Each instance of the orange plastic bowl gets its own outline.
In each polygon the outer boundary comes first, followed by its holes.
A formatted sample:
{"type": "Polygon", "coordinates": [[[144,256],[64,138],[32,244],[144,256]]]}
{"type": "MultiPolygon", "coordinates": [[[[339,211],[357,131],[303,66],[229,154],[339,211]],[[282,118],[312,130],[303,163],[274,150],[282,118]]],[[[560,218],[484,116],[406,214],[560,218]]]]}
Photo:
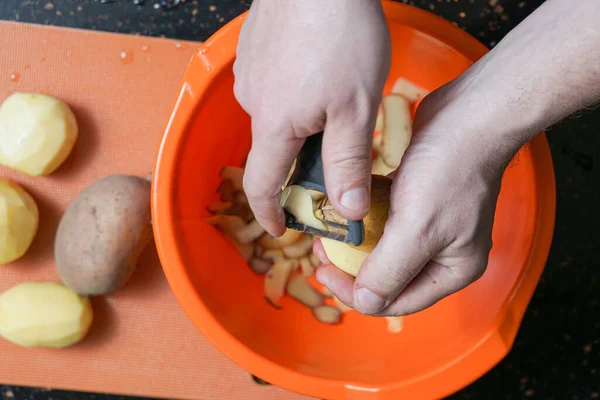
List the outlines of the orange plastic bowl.
{"type": "MultiPolygon", "coordinates": [[[[243,165],[251,142],[249,118],[234,99],[232,69],[238,37],[245,16],[240,16],[219,31],[200,48],[190,64],[159,150],[153,185],[153,217],[156,240],[164,271],[179,302],[198,329],[223,353],[247,371],[271,383],[296,392],[328,399],[431,399],[444,397],[471,383],[501,360],[510,349],[528,303],[545,265],[554,228],[555,198],[554,176],[549,149],[544,136],[537,136],[521,150],[504,177],[493,234],[494,244],[487,272],[477,283],[422,312],[405,318],[403,332],[396,334],[388,333],[385,320],[348,312],[341,325],[331,326],[317,322],[309,310],[289,299],[283,301],[283,310],[275,310],[263,299],[263,278],[252,273],[225,237],[205,222],[207,205],[215,200],[219,169],[226,165],[243,165]]],[[[386,92],[400,75],[432,91],[457,76],[487,52],[484,46],[452,24],[422,10],[386,1],[384,7],[391,31],[393,48],[392,66],[386,92]]]]}

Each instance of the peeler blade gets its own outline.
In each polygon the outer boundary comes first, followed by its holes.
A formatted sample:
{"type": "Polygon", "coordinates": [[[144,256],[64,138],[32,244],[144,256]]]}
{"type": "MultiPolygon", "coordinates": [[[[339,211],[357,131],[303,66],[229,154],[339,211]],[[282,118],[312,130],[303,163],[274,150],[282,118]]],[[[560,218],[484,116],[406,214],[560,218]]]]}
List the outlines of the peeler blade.
{"type": "Polygon", "coordinates": [[[336,240],[348,244],[353,244],[351,238],[347,235],[342,234],[337,232],[332,232],[314,228],[296,221],[298,220],[290,213],[285,210],[286,220],[286,224],[285,222],[287,228],[295,230],[316,236],[336,240]]]}

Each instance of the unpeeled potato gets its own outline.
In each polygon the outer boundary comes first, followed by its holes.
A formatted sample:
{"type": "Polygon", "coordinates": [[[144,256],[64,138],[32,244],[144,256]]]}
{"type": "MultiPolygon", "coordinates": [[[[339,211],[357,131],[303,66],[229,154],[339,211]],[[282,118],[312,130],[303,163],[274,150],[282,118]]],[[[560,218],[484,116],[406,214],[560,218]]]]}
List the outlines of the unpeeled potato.
{"type": "Polygon", "coordinates": [[[66,285],[79,294],[90,295],[106,294],[118,289],[126,283],[135,268],[139,256],[152,238],[150,203],[150,182],[139,177],[127,175],[113,175],[99,180],[87,187],[71,204],[60,221],[55,242],[55,255],[58,272],[61,279],[66,285]]]}
{"type": "Polygon", "coordinates": [[[0,180],[0,264],[12,262],[20,258],[26,253],[33,241],[38,231],[39,219],[39,215],[38,208],[33,198],[17,183],[7,180],[0,180]]]}
{"type": "Polygon", "coordinates": [[[61,348],[68,347],[82,340],[88,332],[93,320],[93,312],[91,304],[87,297],[81,296],[59,283],[47,282],[36,282],[19,284],[0,295],[0,336],[11,342],[24,347],[38,347],[61,348]]]}
{"type": "Polygon", "coordinates": [[[64,102],[46,95],[34,93],[15,93],[5,100],[0,109],[0,164],[32,176],[37,176],[50,174],[64,162],[71,152],[78,137],[78,126],[74,115],[70,109],[64,102]]]}

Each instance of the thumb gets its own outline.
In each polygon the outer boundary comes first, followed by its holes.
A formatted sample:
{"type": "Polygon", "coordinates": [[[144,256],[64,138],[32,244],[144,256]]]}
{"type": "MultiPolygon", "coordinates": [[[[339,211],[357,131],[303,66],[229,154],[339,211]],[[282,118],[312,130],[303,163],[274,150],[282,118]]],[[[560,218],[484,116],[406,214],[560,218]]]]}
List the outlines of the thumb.
{"type": "Polygon", "coordinates": [[[328,115],[324,133],[322,153],[325,179],[328,195],[336,211],[345,218],[351,220],[358,220],[363,218],[367,213],[370,207],[370,201],[372,150],[373,127],[375,122],[375,114],[370,115],[366,118],[361,119],[354,115],[348,116],[345,112],[334,115],[328,115]]]}
{"type": "Polygon", "coordinates": [[[364,314],[376,314],[393,302],[396,298],[413,280],[436,254],[439,250],[434,241],[428,240],[431,235],[419,234],[422,230],[412,228],[410,223],[406,223],[411,219],[402,218],[388,221],[385,228],[384,234],[376,247],[361,267],[355,281],[354,288],[354,297],[353,301],[355,309],[364,314]]]}

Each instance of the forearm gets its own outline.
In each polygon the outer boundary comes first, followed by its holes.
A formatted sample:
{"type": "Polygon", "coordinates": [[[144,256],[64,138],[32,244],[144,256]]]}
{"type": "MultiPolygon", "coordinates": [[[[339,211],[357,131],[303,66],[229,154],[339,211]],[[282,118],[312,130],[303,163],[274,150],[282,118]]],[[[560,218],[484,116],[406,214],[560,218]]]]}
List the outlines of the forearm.
{"type": "Polygon", "coordinates": [[[531,136],[573,113],[600,100],[600,1],[596,0],[548,0],[540,8],[516,28],[493,50],[475,65],[462,81],[462,92],[482,108],[480,118],[486,125],[487,131],[500,136],[507,135],[519,142],[527,141],[531,136]]]}

